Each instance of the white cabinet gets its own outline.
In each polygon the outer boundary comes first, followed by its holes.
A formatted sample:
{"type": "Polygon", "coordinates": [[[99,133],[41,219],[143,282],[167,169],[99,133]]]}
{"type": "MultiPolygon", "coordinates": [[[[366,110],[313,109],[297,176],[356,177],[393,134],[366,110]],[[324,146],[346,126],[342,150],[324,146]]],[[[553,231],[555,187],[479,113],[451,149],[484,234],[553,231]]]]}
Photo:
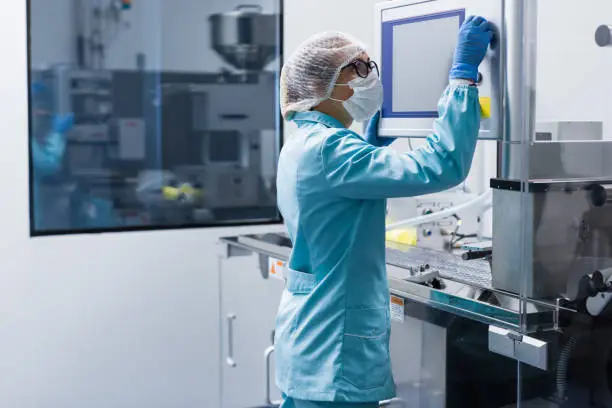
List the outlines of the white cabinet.
{"type": "MultiPolygon", "coordinates": [[[[273,344],[273,336],[277,311],[285,281],[277,278],[264,276],[261,271],[260,264],[267,270],[268,264],[268,257],[245,251],[237,256],[222,257],[219,264],[220,286],[221,365],[220,369],[221,381],[221,408],[250,408],[266,406],[267,394],[269,390],[271,400],[276,401],[280,399],[280,393],[274,384],[274,355],[270,348],[273,344]],[[266,362],[266,350],[270,356],[266,362]],[[268,374],[271,382],[266,383],[268,374]]],[[[232,252],[240,251],[233,247],[232,252]]]]}

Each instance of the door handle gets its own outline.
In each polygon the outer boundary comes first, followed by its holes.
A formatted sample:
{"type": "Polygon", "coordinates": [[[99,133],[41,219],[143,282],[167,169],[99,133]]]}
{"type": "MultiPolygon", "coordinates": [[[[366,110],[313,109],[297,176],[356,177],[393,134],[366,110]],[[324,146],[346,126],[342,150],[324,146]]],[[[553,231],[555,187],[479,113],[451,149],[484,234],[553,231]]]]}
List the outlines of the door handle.
{"type": "Polygon", "coordinates": [[[233,357],[233,331],[234,333],[233,327],[233,323],[236,318],[236,314],[231,313],[226,316],[227,322],[227,352],[226,363],[231,367],[236,367],[236,362],[233,357]]]}
{"type": "Polygon", "coordinates": [[[398,398],[393,398],[393,399],[382,401],[379,403],[379,407],[387,407],[395,405],[398,405],[402,407],[406,407],[405,403],[402,399],[398,398]]]}
{"type": "Polygon", "coordinates": [[[271,398],[271,357],[274,351],[274,346],[270,346],[264,351],[265,369],[265,404],[269,406],[280,406],[282,403],[282,401],[272,401],[271,398]]]}

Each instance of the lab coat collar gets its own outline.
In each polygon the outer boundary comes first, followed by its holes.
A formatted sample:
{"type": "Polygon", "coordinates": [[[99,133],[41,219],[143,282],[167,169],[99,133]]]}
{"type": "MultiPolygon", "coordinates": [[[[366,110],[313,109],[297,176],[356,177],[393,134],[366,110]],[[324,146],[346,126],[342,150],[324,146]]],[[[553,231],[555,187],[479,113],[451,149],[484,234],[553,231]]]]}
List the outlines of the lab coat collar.
{"type": "Polygon", "coordinates": [[[319,123],[329,128],[346,128],[341,122],[334,118],[326,114],[316,111],[309,111],[307,112],[299,112],[295,113],[291,120],[297,122],[298,126],[302,122],[310,122],[319,123]]]}

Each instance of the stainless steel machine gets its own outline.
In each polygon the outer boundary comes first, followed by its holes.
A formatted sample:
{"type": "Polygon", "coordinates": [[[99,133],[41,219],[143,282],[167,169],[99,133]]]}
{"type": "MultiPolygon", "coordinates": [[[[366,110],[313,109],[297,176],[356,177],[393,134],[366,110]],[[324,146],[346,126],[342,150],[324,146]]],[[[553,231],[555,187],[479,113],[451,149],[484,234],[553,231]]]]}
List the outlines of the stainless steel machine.
{"type": "Polygon", "coordinates": [[[165,164],[179,176],[191,176],[204,190],[204,206],[213,209],[255,207],[263,203],[274,206],[275,197],[273,189],[277,153],[279,149],[276,129],[278,122],[275,110],[277,76],[269,71],[256,74],[250,74],[244,79],[241,73],[231,77],[220,75],[208,75],[203,81],[188,83],[164,83],[163,99],[166,106],[162,118],[162,127],[165,132],[172,132],[173,136],[165,150],[165,164]],[[192,160],[185,161],[185,146],[190,146],[192,160]]]}
{"type": "Polygon", "coordinates": [[[230,12],[214,14],[209,17],[212,47],[227,63],[238,69],[247,71],[260,72],[277,57],[279,44],[278,40],[280,27],[277,15],[265,13],[260,5],[240,5],[230,12]]]}
{"type": "Polygon", "coordinates": [[[164,150],[167,154],[165,166],[171,167],[179,177],[194,180],[203,191],[203,206],[217,213],[240,208],[275,207],[275,188],[276,158],[280,149],[279,133],[280,119],[277,110],[277,70],[269,71],[265,70],[279,55],[279,15],[264,13],[259,5],[248,6],[244,5],[226,13],[210,15],[211,46],[230,66],[233,71],[226,70],[197,77],[175,76],[176,82],[171,78],[164,80],[162,87],[163,104],[167,106],[162,117],[163,131],[173,133],[172,140],[164,150]],[[184,158],[173,155],[171,143],[181,146],[191,145],[195,160],[186,164],[184,158]]]}
{"type": "MultiPolygon", "coordinates": [[[[113,88],[114,88],[112,72],[104,70],[92,70],[76,69],[71,66],[63,65],[50,70],[46,73],[50,87],[55,100],[55,110],[60,114],[74,113],[74,126],[67,134],[66,168],[70,170],[70,175],[76,178],[87,179],[93,184],[103,185],[111,183],[107,180],[113,177],[113,170],[109,165],[117,149],[125,150],[125,144],[122,146],[117,136],[118,123],[115,117],[113,88]]],[[[134,135],[132,143],[138,140],[143,143],[144,130],[142,126],[138,126],[139,135],[134,135]]]]}
{"type": "Polygon", "coordinates": [[[522,185],[519,181],[497,179],[492,182],[494,223],[493,244],[493,284],[496,288],[538,299],[564,299],[573,300],[580,296],[580,284],[583,278],[612,267],[612,231],[610,223],[612,212],[608,197],[610,183],[607,179],[575,180],[567,179],[533,180],[522,185]],[[517,219],[521,220],[525,230],[515,228],[517,219]],[[521,192],[522,186],[527,191],[521,192]],[[516,276],[523,276],[524,281],[516,276]]]}
{"type": "MultiPolygon", "coordinates": [[[[463,14],[482,14],[497,26],[497,41],[481,67],[485,83],[480,96],[492,97],[491,114],[479,136],[497,142],[497,171],[489,175],[492,200],[492,239],[487,245],[475,243],[450,256],[420,246],[388,251],[391,293],[400,298],[406,316],[410,316],[411,329],[428,336],[425,323],[445,328],[445,363],[436,358],[434,350],[421,343],[419,363],[401,359],[413,373],[398,385],[405,396],[417,395],[423,398],[418,406],[547,407],[612,407],[612,268],[612,207],[610,201],[612,139],[608,99],[612,61],[601,27],[610,27],[599,16],[612,10],[609,2],[595,1],[587,12],[578,2],[507,0],[503,1],[437,0],[426,2],[405,0],[380,3],[375,10],[383,82],[386,77],[393,96],[383,108],[383,131],[392,136],[423,137],[436,115],[415,103],[436,90],[411,86],[420,93],[406,102],[401,92],[410,93],[400,75],[414,75],[409,68],[397,74],[392,68],[406,57],[405,46],[428,32],[430,38],[418,46],[447,50],[452,25],[455,34],[463,14]],[[588,80],[564,92],[553,79],[563,76],[579,73],[588,80]],[[432,372],[442,373],[445,384],[428,381],[427,391],[410,381],[424,379],[432,372]],[[569,21],[582,21],[577,31],[564,33],[569,21]],[[489,354],[510,357],[511,365],[489,354]],[[579,63],[571,58],[580,50],[584,52],[579,63]],[[458,323],[465,317],[478,324],[458,323]],[[442,403],[435,394],[444,392],[442,403]]],[[[420,58],[421,65],[440,64],[441,55],[432,59],[420,58]]],[[[443,84],[443,76],[432,78],[443,84]]],[[[489,102],[481,99],[481,107],[489,102]]]]}

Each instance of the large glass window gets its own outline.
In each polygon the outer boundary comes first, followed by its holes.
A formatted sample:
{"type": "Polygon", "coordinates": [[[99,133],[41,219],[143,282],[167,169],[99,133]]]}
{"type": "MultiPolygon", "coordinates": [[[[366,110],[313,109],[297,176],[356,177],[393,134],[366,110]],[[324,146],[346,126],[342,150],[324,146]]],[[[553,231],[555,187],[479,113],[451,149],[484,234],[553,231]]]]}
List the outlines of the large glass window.
{"type": "Polygon", "coordinates": [[[281,28],[282,0],[253,0],[247,6],[236,0],[29,0],[29,7],[31,230],[32,235],[95,231],[228,225],[279,221],[274,183],[281,136],[277,89],[281,60],[281,28]]]}

